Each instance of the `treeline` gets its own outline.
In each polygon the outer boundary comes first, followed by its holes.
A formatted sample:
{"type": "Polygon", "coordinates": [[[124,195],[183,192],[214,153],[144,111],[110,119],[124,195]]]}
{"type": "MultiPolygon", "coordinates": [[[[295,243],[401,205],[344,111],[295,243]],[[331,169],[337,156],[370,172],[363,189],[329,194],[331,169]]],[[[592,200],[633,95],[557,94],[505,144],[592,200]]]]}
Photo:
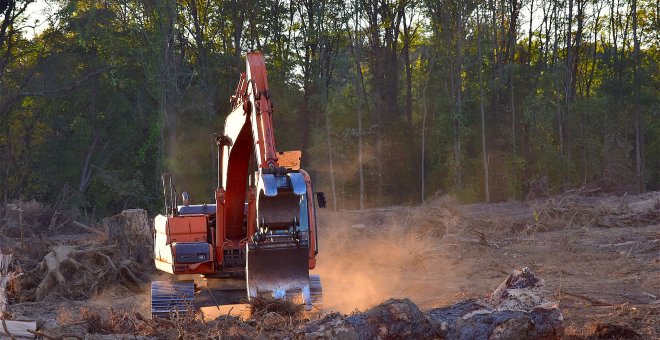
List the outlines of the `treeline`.
{"type": "Polygon", "coordinates": [[[266,54],[271,94],[276,106],[275,123],[278,150],[303,149],[303,164],[315,177],[316,189],[326,191],[333,207],[348,208],[417,203],[438,193],[453,193],[465,201],[522,199],[533,189],[552,193],[590,185],[630,192],[660,189],[659,36],[658,1],[645,0],[486,0],[482,1],[436,0],[105,0],[50,0],[38,31],[31,29],[36,14],[30,12],[30,0],[9,0],[0,6],[0,189],[5,204],[15,199],[67,200],[90,218],[135,205],[157,211],[161,204],[161,172],[173,172],[178,190],[190,192],[195,202],[211,202],[215,176],[213,132],[221,132],[230,107],[229,100],[244,67],[243,54],[254,49],[266,54]]]}

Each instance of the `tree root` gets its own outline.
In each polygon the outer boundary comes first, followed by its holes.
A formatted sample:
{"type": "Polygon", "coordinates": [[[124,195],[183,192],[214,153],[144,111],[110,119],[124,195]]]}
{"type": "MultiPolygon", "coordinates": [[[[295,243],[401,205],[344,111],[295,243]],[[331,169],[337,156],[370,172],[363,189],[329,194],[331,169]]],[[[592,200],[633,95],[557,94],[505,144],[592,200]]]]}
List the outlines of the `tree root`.
{"type": "Polygon", "coordinates": [[[133,272],[130,268],[131,262],[124,259],[119,267],[111,255],[117,250],[114,246],[95,247],[86,249],[78,249],[72,246],[65,246],[61,245],[55,247],[45,256],[41,262],[22,283],[25,288],[38,283],[33,291],[35,300],[41,300],[53,292],[58,292],[68,298],[85,298],[97,294],[99,290],[114,282],[123,283],[128,288],[134,291],[141,291],[144,284],[133,272]]]}

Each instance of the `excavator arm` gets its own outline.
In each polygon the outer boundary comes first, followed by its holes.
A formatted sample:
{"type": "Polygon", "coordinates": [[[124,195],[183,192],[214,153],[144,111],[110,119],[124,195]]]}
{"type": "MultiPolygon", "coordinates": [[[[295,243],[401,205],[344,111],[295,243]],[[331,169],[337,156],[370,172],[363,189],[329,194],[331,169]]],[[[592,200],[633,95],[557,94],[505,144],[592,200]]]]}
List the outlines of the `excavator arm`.
{"type": "Polygon", "coordinates": [[[246,253],[246,275],[249,297],[261,296],[264,292],[276,298],[283,298],[292,291],[301,291],[305,304],[311,306],[309,267],[313,268],[315,261],[315,231],[310,225],[308,202],[312,201],[311,183],[305,171],[299,169],[300,151],[281,153],[276,150],[272,120],[273,104],[270,96],[264,58],[259,52],[252,52],[246,56],[246,72],[242,73],[235,93],[231,98],[232,110],[226,121],[224,135],[218,138],[220,166],[217,194],[217,206],[224,206],[224,217],[216,221],[217,239],[225,238],[225,243],[229,243],[235,235],[248,235],[244,241],[246,253]]]}
{"type": "Polygon", "coordinates": [[[253,51],[246,56],[246,72],[242,73],[235,93],[231,98],[233,111],[227,119],[225,127],[225,135],[236,138],[245,125],[249,124],[255,146],[255,157],[264,173],[272,173],[278,166],[278,160],[275,142],[272,122],[273,104],[270,98],[265,63],[262,54],[253,51]]]}

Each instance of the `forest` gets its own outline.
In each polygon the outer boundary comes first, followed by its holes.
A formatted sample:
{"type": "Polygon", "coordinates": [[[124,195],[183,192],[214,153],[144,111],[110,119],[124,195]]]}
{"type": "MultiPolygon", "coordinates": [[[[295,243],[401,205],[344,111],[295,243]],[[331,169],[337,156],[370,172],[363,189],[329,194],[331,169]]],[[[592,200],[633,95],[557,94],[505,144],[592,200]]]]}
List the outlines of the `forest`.
{"type": "Polygon", "coordinates": [[[259,50],[266,56],[278,150],[303,150],[302,164],[314,177],[316,190],[325,192],[332,210],[419,204],[439,194],[452,194],[463,202],[497,202],[590,187],[632,193],[660,189],[660,35],[659,2],[651,0],[71,0],[1,0],[0,7],[0,193],[4,205],[17,200],[36,200],[69,207],[80,215],[80,220],[93,220],[132,206],[148,209],[152,214],[162,210],[162,173],[172,173],[178,190],[190,192],[194,203],[212,202],[216,173],[214,132],[221,132],[247,51],[259,50]]]}

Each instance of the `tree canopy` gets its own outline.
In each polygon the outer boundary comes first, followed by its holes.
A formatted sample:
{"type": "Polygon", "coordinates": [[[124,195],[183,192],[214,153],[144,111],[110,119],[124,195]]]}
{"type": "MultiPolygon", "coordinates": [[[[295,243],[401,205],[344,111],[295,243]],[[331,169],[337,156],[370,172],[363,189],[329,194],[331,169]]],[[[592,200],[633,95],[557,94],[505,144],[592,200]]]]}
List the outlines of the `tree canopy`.
{"type": "Polygon", "coordinates": [[[326,191],[335,209],[418,203],[438,193],[453,193],[466,202],[522,199],[541,182],[552,193],[592,185],[630,192],[660,189],[659,9],[657,1],[639,0],[224,0],[42,0],[53,7],[41,31],[31,34],[31,0],[0,1],[0,193],[5,204],[16,198],[53,201],[66,194],[81,213],[93,217],[136,206],[159,211],[162,191],[160,173],[172,171],[179,190],[187,190],[197,203],[212,201],[216,165],[213,132],[221,132],[230,109],[229,98],[244,67],[243,55],[257,49],[266,56],[272,98],[275,102],[275,133],[279,150],[303,149],[303,166],[312,173],[317,190],[326,191]]]}

